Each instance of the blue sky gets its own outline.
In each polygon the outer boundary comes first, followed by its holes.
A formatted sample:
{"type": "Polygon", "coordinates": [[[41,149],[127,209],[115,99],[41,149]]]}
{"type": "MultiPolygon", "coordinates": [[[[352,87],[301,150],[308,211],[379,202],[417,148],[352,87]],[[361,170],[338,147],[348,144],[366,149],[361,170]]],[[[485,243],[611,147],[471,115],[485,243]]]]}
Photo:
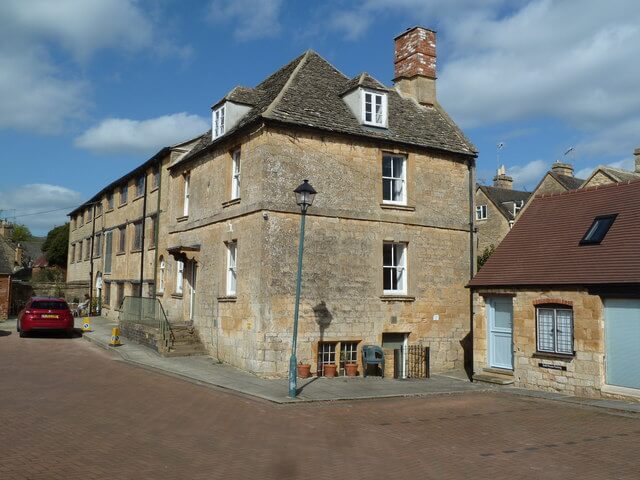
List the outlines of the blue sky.
{"type": "Polygon", "coordinates": [[[4,0],[0,5],[0,137],[3,147],[0,176],[0,217],[13,217],[40,235],[64,221],[68,210],[151,156],[159,148],[199,135],[209,127],[210,106],[236,85],[252,86],[307,49],[314,49],[349,77],[366,70],[384,84],[393,85],[393,37],[408,27],[420,25],[437,30],[438,99],[479,149],[478,178],[489,183],[499,163],[504,163],[519,188],[532,189],[555,159],[570,161],[583,178],[599,163],[632,169],[633,149],[640,146],[640,1],[467,0],[328,0],[323,2],[284,0],[56,0],[4,0]],[[497,161],[497,143],[505,143],[497,161]]]}

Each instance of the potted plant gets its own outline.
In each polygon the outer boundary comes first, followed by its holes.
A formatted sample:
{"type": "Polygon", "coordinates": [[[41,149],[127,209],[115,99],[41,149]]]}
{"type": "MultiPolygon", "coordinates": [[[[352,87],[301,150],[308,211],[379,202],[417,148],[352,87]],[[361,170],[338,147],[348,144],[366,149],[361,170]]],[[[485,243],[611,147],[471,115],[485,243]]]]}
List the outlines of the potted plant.
{"type": "Polygon", "coordinates": [[[345,374],[350,377],[354,377],[357,376],[358,371],[357,364],[355,363],[345,363],[345,374]]]}
{"type": "Polygon", "coordinates": [[[300,361],[297,366],[297,372],[299,377],[305,379],[310,377],[311,375],[310,370],[311,366],[309,362],[302,363],[304,362],[300,361]]]}
{"type": "Polygon", "coordinates": [[[326,377],[335,377],[337,374],[337,368],[336,364],[325,364],[323,370],[323,375],[326,377]]]}

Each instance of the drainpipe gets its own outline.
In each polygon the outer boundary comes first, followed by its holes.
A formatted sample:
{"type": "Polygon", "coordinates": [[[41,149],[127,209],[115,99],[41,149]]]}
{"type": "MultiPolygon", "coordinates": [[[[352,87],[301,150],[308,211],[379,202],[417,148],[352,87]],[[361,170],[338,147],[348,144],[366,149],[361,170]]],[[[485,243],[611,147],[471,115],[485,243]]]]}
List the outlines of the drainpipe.
{"type": "Polygon", "coordinates": [[[147,200],[147,177],[146,171],[143,173],[144,177],[144,184],[143,207],[141,229],[141,242],[140,275],[140,285],[139,294],[141,299],[143,295],[142,291],[143,287],[144,267],[145,239],[146,222],[147,200]]]}
{"type": "MultiPolygon", "coordinates": [[[[467,164],[468,168],[469,205],[469,246],[470,256],[469,281],[473,278],[476,269],[475,226],[475,178],[476,174],[475,169],[475,159],[470,159],[467,164]]],[[[473,323],[474,317],[474,303],[473,290],[469,288],[470,313],[470,364],[470,381],[473,382],[474,368],[474,327],[473,323]]]]}
{"type": "Polygon", "coordinates": [[[89,313],[91,314],[93,310],[93,304],[94,274],[94,259],[93,261],[94,253],[95,225],[96,202],[93,203],[92,226],[92,234],[90,244],[90,294],[89,313]]]}
{"type": "Polygon", "coordinates": [[[159,255],[159,247],[160,213],[161,203],[162,181],[162,161],[160,161],[158,167],[159,174],[158,178],[157,199],[156,217],[155,222],[154,241],[155,248],[154,263],[154,269],[153,273],[154,283],[153,295],[152,298],[156,299],[157,283],[157,274],[159,255]]]}

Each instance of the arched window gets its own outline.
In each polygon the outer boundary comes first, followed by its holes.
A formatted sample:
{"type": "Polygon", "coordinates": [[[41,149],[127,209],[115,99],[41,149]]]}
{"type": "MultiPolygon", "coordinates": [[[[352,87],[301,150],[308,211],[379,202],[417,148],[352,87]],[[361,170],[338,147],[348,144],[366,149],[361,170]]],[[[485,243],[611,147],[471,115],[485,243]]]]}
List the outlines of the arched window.
{"type": "Polygon", "coordinates": [[[165,276],[165,271],[166,265],[163,256],[160,256],[159,261],[159,266],[160,264],[159,271],[158,285],[158,289],[157,293],[161,293],[160,294],[164,292],[165,276]]]}

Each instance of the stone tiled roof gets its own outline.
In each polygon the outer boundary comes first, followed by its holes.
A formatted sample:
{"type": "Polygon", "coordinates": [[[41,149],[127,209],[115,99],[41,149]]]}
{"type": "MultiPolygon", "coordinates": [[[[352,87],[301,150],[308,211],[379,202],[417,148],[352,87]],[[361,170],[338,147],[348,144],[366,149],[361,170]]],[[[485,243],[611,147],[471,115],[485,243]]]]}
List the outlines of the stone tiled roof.
{"type": "Polygon", "coordinates": [[[635,182],[614,184],[536,197],[486,263],[468,285],[476,287],[488,286],[585,285],[640,284],[640,180],[635,182]],[[601,244],[581,245],[581,241],[597,216],[618,214],[601,244]]]}
{"type": "Polygon", "coordinates": [[[15,259],[15,248],[9,241],[2,237],[0,237],[0,274],[10,274],[13,272],[13,268],[15,259]]]}
{"type": "Polygon", "coordinates": [[[232,130],[212,141],[210,132],[205,133],[197,145],[177,165],[190,160],[212,145],[223,140],[236,131],[257,120],[270,121],[319,129],[339,133],[355,135],[475,156],[477,150],[439,105],[425,106],[418,104],[414,99],[401,96],[395,89],[388,89],[367,74],[362,74],[353,79],[349,79],[315,52],[310,50],[280,69],[257,86],[252,94],[253,107],[232,130]],[[388,98],[388,129],[363,126],[351,111],[341,96],[354,82],[387,90],[388,98]]]}
{"type": "Polygon", "coordinates": [[[577,189],[581,186],[584,181],[584,179],[577,178],[572,176],[561,174],[551,171],[549,171],[549,174],[568,190],[573,190],[577,189]]]}
{"type": "Polygon", "coordinates": [[[260,100],[261,92],[253,88],[237,86],[222,99],[218,104],[222,103],[222,101],[227,100],[246,105],[253,106],[257,105],[260,100]]]}
{"type": "Polygon", "coordinates": [[[525,204],[531,195],[531,192],[521,191],[489,186],[479,186],[478,188],[490,199],[507,219],[512,220],[515,218],[512,211],[507,208],[504,204],[506,202],[518,202],[522,201],[525,204]]]}
{"type": "Polygon", "coordinates": [[[601,166],[597,168],[612,178],[617,182],[633,181],[639,179],[640,179],[640,173],[633,172],[625,170],[607,166],[601,166]]]}
{"type": "Polygon", "coordinates": [[[387,91],[390,89],[385,86],[372,77],[368,73],[363,72],[355,77],[348,81],[345,88],[342,93],[343,94],[353,90],[359,87],[367,88],[377,90],[387,91]]]}

